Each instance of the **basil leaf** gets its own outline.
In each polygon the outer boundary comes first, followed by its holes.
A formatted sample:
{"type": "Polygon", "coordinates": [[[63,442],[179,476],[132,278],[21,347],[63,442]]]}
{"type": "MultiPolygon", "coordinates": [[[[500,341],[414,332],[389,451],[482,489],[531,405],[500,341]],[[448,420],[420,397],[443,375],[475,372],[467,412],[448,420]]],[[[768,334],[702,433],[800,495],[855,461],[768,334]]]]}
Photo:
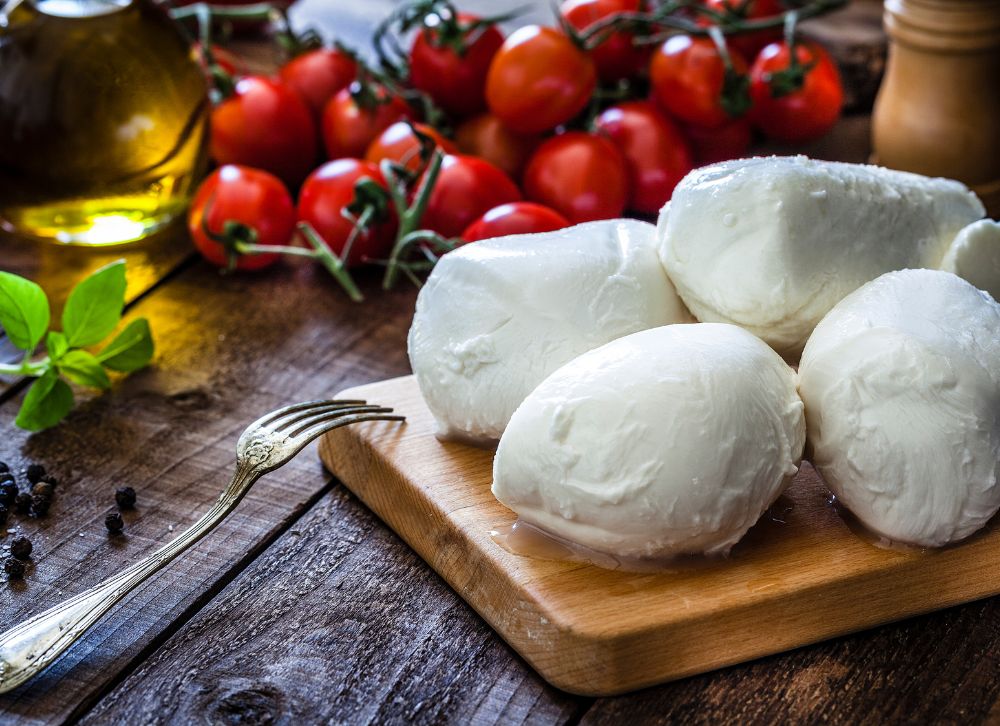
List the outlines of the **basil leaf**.
{"type": "Polygon", "coordinates": [[[12,273],[0,272],[0,322],[11,341],[17,348],[27,351],[33,351],[44,335],[50,323],[50,310],[48,300],[42,288],[35,283],[12,273]]]}
{"type": "Polygon", "coordinates": [[[59,378],[55,369],[49,369],[38,379],[30,387],[15,421],[16,426],[31,431],[38,431],[53,426],[64,418],[73,406],[73,393],[69,386],[59,378]]]}
{"type": "Polygon", "coordinates": [[[132,372],[148,365],[154,353],[154,346],[148,322],[144,317],[132,321],[101,351],[97,355],[97,359],[106,367],[113,370],[123,372],[132,372]]]}
{"type": "Polygon", "coordinates": [[[62,357],[58,363],[58,370],[71,381],[80,385],[101,389],[106,389],[110,387],[111,383],[101,364],[95,356],[83,350],[71,350],[62,357]]]}
{"type": "Polygon", "coordinates": [[[47,350],[50,358],[53,362],[57,361],[68,351],[68,344],[64,335],[58,331],[50,331],[47,336],[46,343],[47,350]]]}
{"type": "Polygon", "coordinates": [[[100,269],[76,285],[69,295],[62,316],[63,332],[70,347],[82,347],[98,343],[111,333],[121,318],[126,287],[125,263],[122,259],[100,269]]]}

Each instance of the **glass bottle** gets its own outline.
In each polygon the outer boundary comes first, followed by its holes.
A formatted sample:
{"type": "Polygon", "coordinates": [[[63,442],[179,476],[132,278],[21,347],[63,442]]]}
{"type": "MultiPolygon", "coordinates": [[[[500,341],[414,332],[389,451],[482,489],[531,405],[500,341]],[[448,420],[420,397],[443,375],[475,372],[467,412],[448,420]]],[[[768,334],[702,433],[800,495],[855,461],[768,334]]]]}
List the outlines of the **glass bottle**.
{"type": "Polygon", "coordinates": [[[0,0],[0,145],[0,225],[6,230],[65,243],[108,245],[141,239],[182,213],[206,165],[208,102],[206,82],[189,44],[173,21],[150,0],[9,0],[0,0]]]}

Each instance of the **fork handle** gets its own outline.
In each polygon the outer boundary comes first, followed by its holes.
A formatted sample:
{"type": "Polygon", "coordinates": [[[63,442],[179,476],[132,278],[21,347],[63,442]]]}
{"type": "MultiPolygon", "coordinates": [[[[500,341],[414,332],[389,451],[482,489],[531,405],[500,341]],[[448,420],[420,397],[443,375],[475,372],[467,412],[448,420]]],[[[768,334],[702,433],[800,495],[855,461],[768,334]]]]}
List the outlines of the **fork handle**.
{"type": "Polygon", "coordinates": [[[238,469],[231,483],[210,510],[189,528],[165,546],[119,573],[63,602],[0,634],[0,694],[12,690],[47,667],[86,632],[92,625],[136,588],[211,531],[242,499],[262,473],[238,469]]]}

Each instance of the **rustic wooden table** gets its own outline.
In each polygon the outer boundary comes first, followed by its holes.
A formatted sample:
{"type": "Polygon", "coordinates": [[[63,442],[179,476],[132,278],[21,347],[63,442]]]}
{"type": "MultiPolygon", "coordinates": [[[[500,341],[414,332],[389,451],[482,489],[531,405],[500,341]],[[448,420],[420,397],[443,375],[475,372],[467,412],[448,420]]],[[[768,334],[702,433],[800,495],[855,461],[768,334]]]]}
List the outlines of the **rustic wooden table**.
{"type": "MultiPolygon", "coordinates": [[[[291,464],[262,480],[226,523],[104,619],[41,677],[0,699],[1,723],[94,723],[529,722],[533,723],[906,722],[981,722],[1000,719],[1000,597],[614,699],[579,698],[549,687],[401,541],[323,470],[312,447],[291,464]]],[[[168,540],[210,506],[231,474],[236,437],[260,413],[299,400],[328,396],[343,388],[408,372],[404,341],[416,294],[412,288],[381,294],[372,275],[361,280],[369,299],[363,306],[351,305],[320,269],[288,264],[257,275],[222,277],[193,254],[181,231],[123,250],[94,252],[0,237],[0,267],[38,280],[57,300],[89,270],[121,256],[130,264],[127,317],[148,316],[158,344],[155,365],[118,383],[110,394],[88,397],[62,425],[32,437],[12,425],[25,388],[23,382],[0,383],[0,459],[19,469],[33,460],[44,464],[63,481],[49,518],[26,521],[22,528],[35,542],[34,571],[23,583],[0,583],[0,626],[4,629],[109,576],[168,540]],[[102,522],[116,487],[126,483],[139,491],[139,509],[126,516],[126,537],[109,540],[102,522]]],[[[297,12],[344,38],[359,38],[384,11],[387,0],[370,0],[361,11],[305,0],[297,12]]],[[[809,152],[825,158],[863,160],[867,153],[867,119],[855,116],[809,152]]],[[[0,358],[14,354],[0,339],[0,358]]]]}

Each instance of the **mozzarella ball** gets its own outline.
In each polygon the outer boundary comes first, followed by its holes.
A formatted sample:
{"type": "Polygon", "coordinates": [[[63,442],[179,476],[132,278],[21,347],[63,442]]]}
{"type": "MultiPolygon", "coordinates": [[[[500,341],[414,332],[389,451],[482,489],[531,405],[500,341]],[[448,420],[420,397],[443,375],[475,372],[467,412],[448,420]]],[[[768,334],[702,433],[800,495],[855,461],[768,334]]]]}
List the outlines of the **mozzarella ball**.
{"type": "Polygon", "coordinates": [[[611,220],[589,223],[549,233],[511,236],[468,244],[442,257],[419,294],[408,341],[411,365],[424,398],[438,424],[438,435],[482,443],[496,443],[517,406],[546,376],[579,354],[632,332],[691,319],[658,261],[654,226],[636,220],[611,220]]]}
{"type": "Polygon", "coordinates": [[[888,271],[917,267],[937,268],[959,229],[984,216],[984,207],[975,194],[959,182],[862,165],[815,161],[802,156],[758,158],[729,161],[692,171],[679,183],[661,222],[660,257],[685,304],[699,320],[734,323],[752,331],[790,360],[796,360],[815,325],[838,301],[861,285],[888,271]]]}
{"type": "Polygon", "coordinates": [[[726,324],[670,325],[633,334],[581,355],[548,377],[520,404],[501,440],[494,461],[493,494],[526,521],[556,535],[598,551],[628,558],[658,558],[684,554],[727,552],[757,520],[796,474],[805,439],[802,404],[795,390],[795,374],[771,348],[745,330],[726,324]]]}
{"type": "Polygon", "coordinates": [[[947,253],[941,265],[941,269],[954,273],[971,283],[976,287],[989,293],[996,299],[1000,298],[1000,222],[984,219],[967,226],[959,232],[947,253]]]}
{"type": "Polygon", "coordinates": [[[800,393],[805,404],[809,438],[816,467],[839,500],[871,531],[892,541],[923,546],[941,546],[968,536],[983,526],[1000,506],[1000,306],[989,296],[949,272],[924,270],[908,270],[882,275],[843,300],[818,325],[804,350],[799,371],[800,393]]]}

